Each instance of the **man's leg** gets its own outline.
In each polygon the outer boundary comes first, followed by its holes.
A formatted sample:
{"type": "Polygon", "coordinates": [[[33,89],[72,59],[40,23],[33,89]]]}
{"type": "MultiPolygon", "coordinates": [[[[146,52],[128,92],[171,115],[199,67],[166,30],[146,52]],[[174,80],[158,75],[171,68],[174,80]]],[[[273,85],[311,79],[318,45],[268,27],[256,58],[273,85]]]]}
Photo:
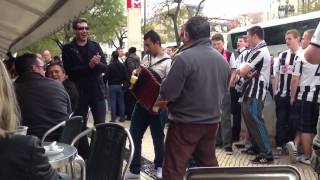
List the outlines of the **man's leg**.
{"type": "Polygon", "coordinates": [[[110,102],[111,106],[111,122],[115,122],[116,118],[116,114],[117,106],[116,108],[117,103],[116,98],[117,94],[116,90],[116,86],[114,85],[110,85],[109,88],[110,99],[111,103],[110,102]]]}
{"type": "MultiPolygon", "coordinates": [[[[83,131],[87,129],[87,123],[88,117],[87,119],[88,111],[88,105],[89,107],[88,101],[85,97],[81,96],[79,98],[79,102],[78,107],[75,113],[75,115],[81,116],[83,117],[83,121],[82,130],[83,131]]],[[[87,159],[89,154],[89,145],[88,138],[85,136],[79,140],[78,149],[80,155],[83,159],[87,159]]]]}
{"type": "Polygon", "coordinates": [[[117,97],[117,101],[119,102],[118,105],[119,107],[120,121],[121,122],[125,121],[125,106],[124,95],[124,91],[122,87],[120,86],[117,97]]]}
{"type": "Polygon", "coordinates": [[[231,100],[230,93],[228,92],[223,99],[221,108],[222,110],[221,120],[220,124],[221,130],[222,144],[226,151],[232,153],[232,134],[231,115],[231,100]]]}
{"type": "Polygon", "coordinates": [[[218,166],[218,163],[215,152],[215,140],[218,127],[218,124],[211,124],[206,126],[206,132],[204,136],[202,137],[198,143],[194,153],[193,154],[194,157],[199,166],[204,167],[214,166],[218,166]]]}
{"type": "Polygon", "coordinates": [[[234,89],[236,88],[232,88],[230,89],[231,101],[231,108],[233,117],[232,130],[232,140],[234,141],[238,141],[240,140],[241,124],[241,104],[238,102],[240,97],[241,97],[241,94],[234,89]]]}
{"type": "Polygon", "coordinates": [[[106,104],[104,100],[105,99],[101,99],[101,100],[90,101],[90,106],[94,122],[95,126],[97,124],[104,123],[106,119],[106,104]]]}
{"type": "Polygon", "coordinates": [[[290,100],[286,97],[275,96],[276,108],[276,114],[277,118],[276,123],[276,146],[278,147],[282,147],[287,143],[289,138],[288,137],[290,134],[290,126],[291,122],[289,122],[290,100]]]}
{"type": "Polygon", "coordinates": [[[269,160],[273,160],[272,148],[268,135],[264,122],[263,117],[262,119],[263,102],[259,100],[252,98],[247,99],[250,103],[249,111],[248,116],[249,127],[250,134],[252,135],[252,139],[254,139],[254,142],[258,145],[260,153],[260,156],[269,160]]]}
{"type": "MultiPolygon", "coordinates": [[[[185,174],[188,160],[192,155],[197,144],[200,136],[197,134],[200,132],[195,132],[192,125],[184,124],[178,124],[174,122],[170,121],[169,127],[167,133],[165,145],[165,153],[163,169],[163,180],[182,180],[185,174]]],[[[201,134],[204,131],[200,131],[201,134]]],[[[213,140],[211,143],[214,144],[213,140]]]]}
{"type": "Polygon", "coordinates": [[[134,154],[134,156],[130,166],[130,172],[134,174],[138,174],[140,173],[141,161],[141,145],[143,136],[149,124],[148,121],[148,113],[142,106],[137,103],[135,107],[134,108],[132,115],[132,119],[130,127],[130,131],[134,144],[135,149],[134,154]]]}
{"type": "Polygon", "coordinates": [[[150,125],[150,129],[152,137],[154,147],[155,157],[154,161],[155,167],[155,168],[162,167],[164,150],[164,137],[165,137],[163,128],[164,124],[162,121],[163,121],[164,112],[160,112],[159,115],[150,115],[149,121],[150,125]]]}

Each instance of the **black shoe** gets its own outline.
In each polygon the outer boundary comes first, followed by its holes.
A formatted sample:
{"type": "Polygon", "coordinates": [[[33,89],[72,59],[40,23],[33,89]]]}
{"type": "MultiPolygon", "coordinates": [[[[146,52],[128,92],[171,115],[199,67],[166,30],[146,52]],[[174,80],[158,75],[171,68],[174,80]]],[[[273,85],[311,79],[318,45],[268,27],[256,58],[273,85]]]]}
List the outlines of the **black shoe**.
{"type": "Polygon", "coordinates": [[[241,149],[245,148],[245,145],[243,144],[233,144],[237,147],[235,148],[241,149]]]}
{"type": "Polygon", "coordinates": [[[232,155],[233,151],[232,147],[230,146],[226,147],[225,146],[225,151],[227,155],[232,155]]]}
{"type": "Polygon", "coordinates": [[[251,160],[251,163],[256,164],[268,164],[273,163],[273,158],[266,158],[261,156],[257,156],[255,159],[251,160]]]}
{"type": "Polygon", "coordinates": [[[243,153],[250,155],[257,155],[258,153],[258,152],[255,148],[251,147],[245,150],[244,150],[240,152],[243,153]]]}

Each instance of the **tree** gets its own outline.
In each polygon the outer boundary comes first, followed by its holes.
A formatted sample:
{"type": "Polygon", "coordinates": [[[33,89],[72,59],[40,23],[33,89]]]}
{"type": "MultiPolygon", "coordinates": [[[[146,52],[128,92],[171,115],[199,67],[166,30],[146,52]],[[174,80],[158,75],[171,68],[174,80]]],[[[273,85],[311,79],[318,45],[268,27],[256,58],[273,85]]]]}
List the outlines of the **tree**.
{"type": "Polygon", "coordinates": [[[170,18],[173,29],[175,41],[178,47],[179,45],[180,47],[181,42],[179,34],[179,26],[182,25],[181,22],[181,11],[183,10],[187,13],[188,17],[187,18],[183,17],[184,20],[188,19],[199,14],[200,10],[201,9],[203,4],[206,0],[200,0],[197,6],[192,6],[197,8],[190,8],[191,6],[187,6],[189,5],[183,3],[183,0],[166,0],[163,2],[159,3],[159,9],[155,12],[160,12],[162,15],[165,11],[166,13],[164,14],[165,19],[170,18]]]}
{"type": "MultiPolygon", "coordinates": [[[[90,28],[90,38],[102,43],[105,43],[109,41],[114,39],[119,31],[125,22],[124,9],[123,2],[119,0],[102,0],[101,2],[96,4],[91,10],[86,11],[79,16],[84,17],[88,20],[90,28]]],[[[28,52],[41,53],[46,49],[49,49],[53,55],[60,54],[60,47],[64,44],[68,42],[72,39],[73,35],[71,24],[70,23],[65,25],[62,29],[55,33],[35,43],[30,46],[19,51],[18,53],[28,52]]]]}

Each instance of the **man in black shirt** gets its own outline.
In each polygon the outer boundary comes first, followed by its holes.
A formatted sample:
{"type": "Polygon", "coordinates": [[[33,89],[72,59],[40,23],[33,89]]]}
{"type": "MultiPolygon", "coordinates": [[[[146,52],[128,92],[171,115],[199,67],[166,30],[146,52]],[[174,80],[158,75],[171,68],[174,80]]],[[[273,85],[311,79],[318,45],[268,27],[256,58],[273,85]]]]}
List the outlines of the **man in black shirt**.
{"type": "MultiPolygon", "coordinates": [[[[79,104],[77,109],[74,115],[81,115],[85,119],[83,129],[87,128],[87,120],[88,108],[90,107],[94,120],[94,124],[102,123],[105,122],[106,111],[105,94],[105,85],[103,81],[102,75],[106,70],[107,66],[105,57],[103,53],[99,44],[93,41],[88,38],[89,32],[89,27],[87,22],[84,18],[79,18],[74,21],[72,25],[75,35],[75,37],[72,42],[63,46],[62,53],[62,58],[66,73],[71,81],[75,83],[78,89],[79,95],[79,104]]],[[[86,158],[88,154],[88,142],[86,138],[82,139],[84,140],[80,140],[79,148],[79,152],[82,157],[86,158]]]]}

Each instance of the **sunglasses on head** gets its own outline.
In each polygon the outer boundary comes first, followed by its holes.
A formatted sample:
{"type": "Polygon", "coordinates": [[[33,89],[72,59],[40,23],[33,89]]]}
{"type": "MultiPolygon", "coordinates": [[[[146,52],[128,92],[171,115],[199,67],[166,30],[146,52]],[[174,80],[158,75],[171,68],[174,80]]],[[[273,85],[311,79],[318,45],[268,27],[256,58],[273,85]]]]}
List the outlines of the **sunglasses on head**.
{"type": "Polygon", "coordinates": [[[76,29],[80,31],[81,30],[89,30],[89,27],[79,27],[76,29]]]}

